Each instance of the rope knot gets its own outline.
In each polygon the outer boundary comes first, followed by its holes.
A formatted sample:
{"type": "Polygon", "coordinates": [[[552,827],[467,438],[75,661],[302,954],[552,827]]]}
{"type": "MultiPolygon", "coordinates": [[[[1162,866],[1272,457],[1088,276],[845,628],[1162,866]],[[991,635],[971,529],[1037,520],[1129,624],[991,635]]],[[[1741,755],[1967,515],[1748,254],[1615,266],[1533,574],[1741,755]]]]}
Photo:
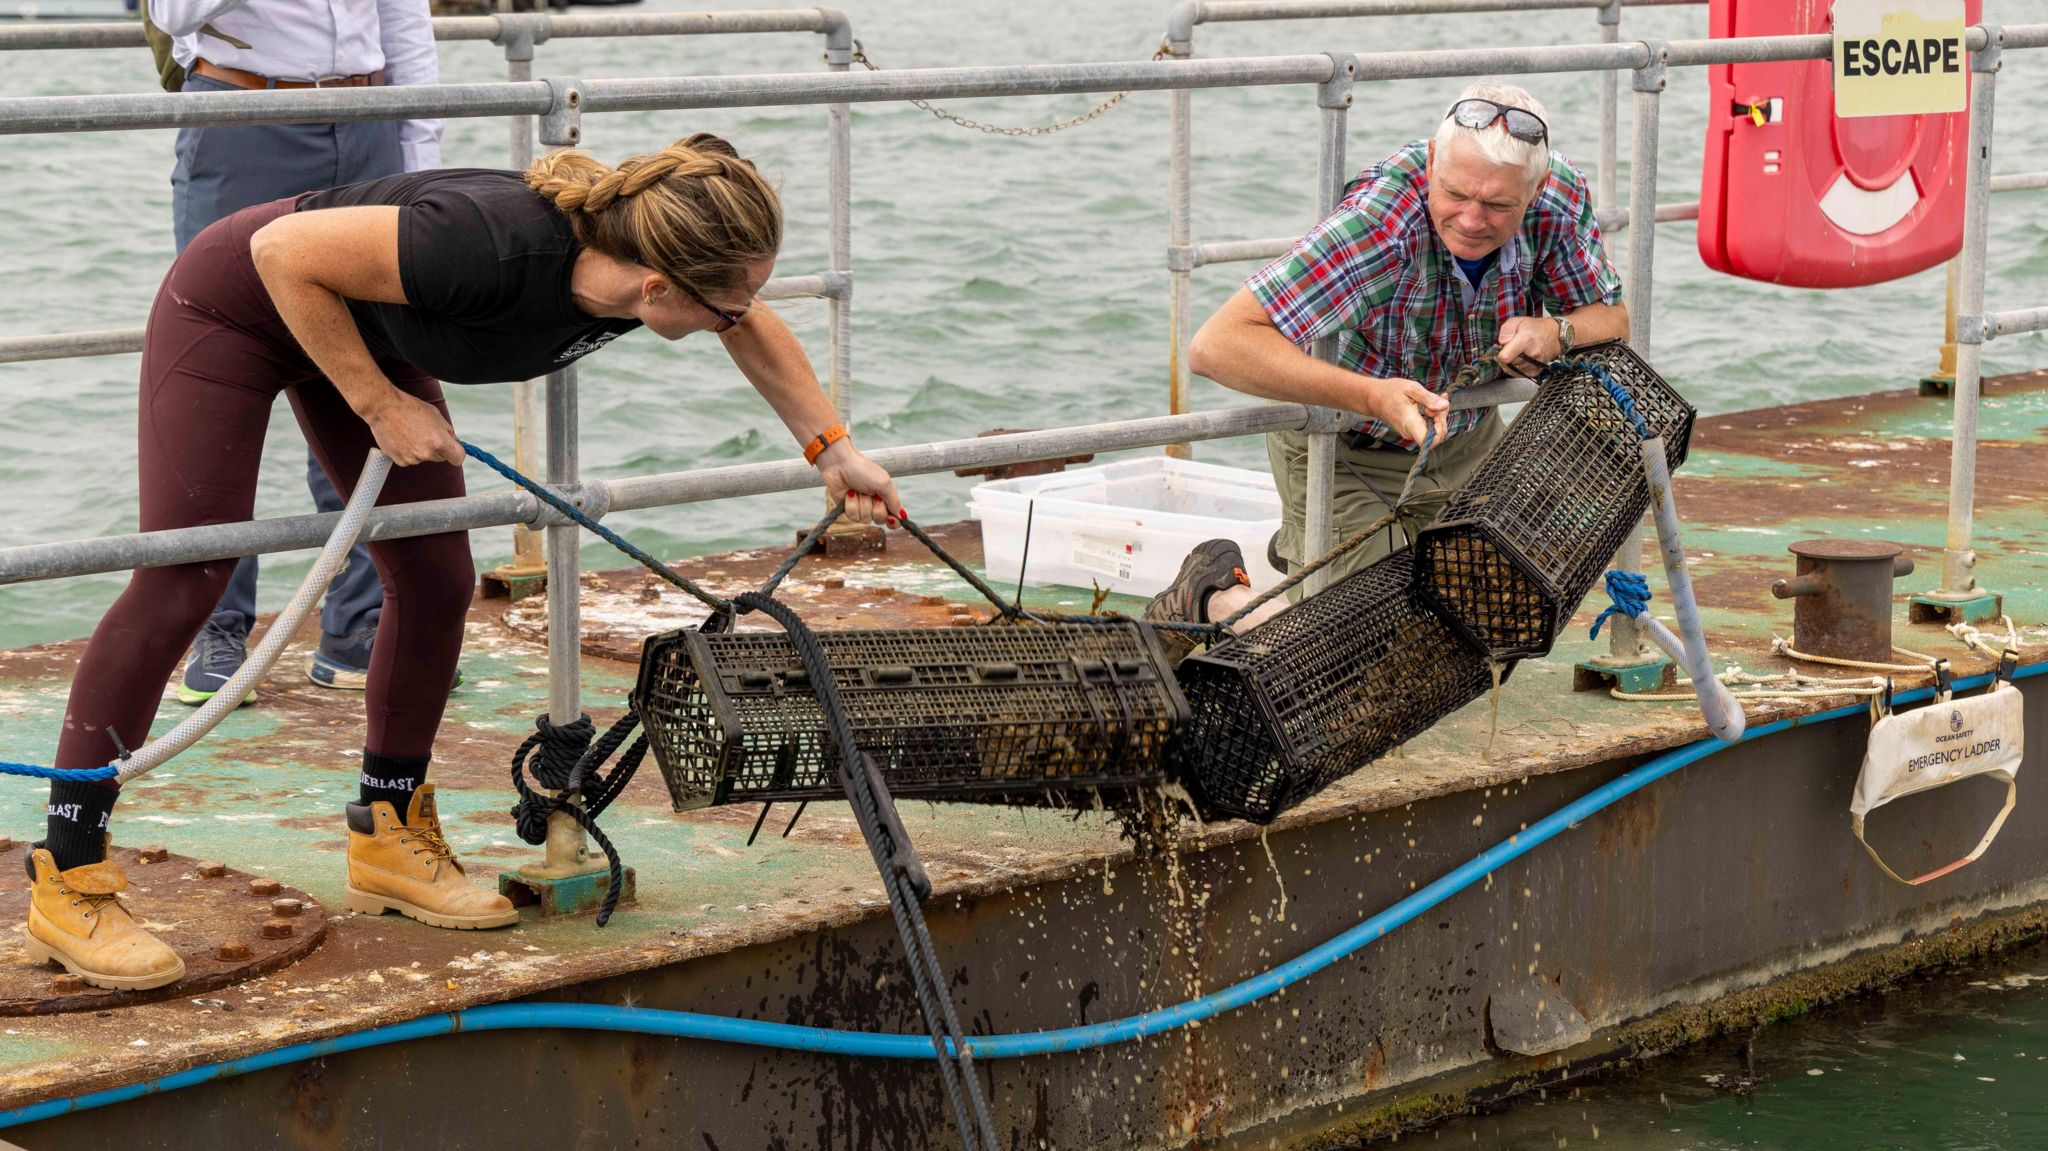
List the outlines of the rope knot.
{"type": "Polygon", "coordinates": [[[638,715],[630,710],[594,743],[595,725],[586,713],[571,723],[556,724],[545,714],[536,717],[534,734],[527,737],[512,757],[511,781],[520,799],[510,810],[519,838],[535,846],[546,843],[549,818],[558,811],[571,817],[597,845],[608,863],[609,883],[597,916],[597,926],[605,926],[624,889],[624,868],[617,851],[595,821],[633,777],[648,747],[644,736],[633,743],[608,775],[601,768],[638,725],[638,715]],[[530,757],[533,785],[527,781],[530,757]]]}
{"type": "Polygon", "coordinates": [[[1596,618],[1591,629],[1589,638],[1597,639],[1601,629],[1609,617],[1619,613],[1631,618],[1638,618],[1646,612],[1651,594],[1645,574],[1610,570],[1604,574],[1604,583],[1611,602],[1596,618]]]}
{"type": "Polygon", "coordinates": [[[513,776],[520,798],[511,810],[520,839],[532,845],[545,843],[548,816],[561,805],[561,799],[526,788],[523,776],[530,754],[532,779],[540,788],[569,795],[580,794],[586,782],[577,771],[596,729],[587,713],[570,723],[556,724],[545,713],[535,718],[536,733],[526,740],[514,755],[513,776]]]}

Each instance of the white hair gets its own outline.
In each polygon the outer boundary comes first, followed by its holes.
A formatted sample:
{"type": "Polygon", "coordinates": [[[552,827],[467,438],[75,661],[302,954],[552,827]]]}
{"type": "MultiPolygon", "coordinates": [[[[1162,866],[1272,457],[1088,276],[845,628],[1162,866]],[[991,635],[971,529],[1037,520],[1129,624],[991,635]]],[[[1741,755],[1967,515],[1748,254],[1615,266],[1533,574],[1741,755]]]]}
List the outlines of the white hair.
{"type": "MultiPolygon", "coordinates": [[[[1472,143],[1492,164],[1523,169],[1532,183],[1540,182],[1547,169],[1549,149],[1547,143],[1533,143],[1516,138],[1507,132],[1504,121],[1498,121],[1484,129],[1470,129],[1446,115],[1434,134],[1438,152],[1447,152],[1453,140],[1462,138],[1472,143]]],[[[1491,80],[1481,80],[1470,84],[1457,99],[1482,99],[1531,112],[1547,124],[1549,117],[1543,105],[1529,92],[1517,86],[1491,80]]]]}

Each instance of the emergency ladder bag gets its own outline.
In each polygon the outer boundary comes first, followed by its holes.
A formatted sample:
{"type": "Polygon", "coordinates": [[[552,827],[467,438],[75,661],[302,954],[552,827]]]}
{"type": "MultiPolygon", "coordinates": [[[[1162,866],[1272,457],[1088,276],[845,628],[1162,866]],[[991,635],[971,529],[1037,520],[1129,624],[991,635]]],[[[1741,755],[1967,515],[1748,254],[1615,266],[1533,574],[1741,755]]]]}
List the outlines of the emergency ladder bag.
{"type": "Polygon", "coordinates": [[[1873,725],[1851,807],[1853,834],[1885,874],[1902,883],[1921,885],[1950,873],[1978,859],[1992,843],[2016,804],[2016,775],[2023,757],[2023,706],[2021,692],[2010,682],[2008,661],[1988,691],[1968,699],[1954,700],[1943,674],[1933,704],[1906,714],[1891,713],[1882,700],[1873,705],[1885,714],[1873,725]],[[1977,844],[1966,856],[1910,880],[1898,875],[1865,839],[1865,815],[1895,800],[1980,775],[2006,781],[2006,800],[1977,844]]]}

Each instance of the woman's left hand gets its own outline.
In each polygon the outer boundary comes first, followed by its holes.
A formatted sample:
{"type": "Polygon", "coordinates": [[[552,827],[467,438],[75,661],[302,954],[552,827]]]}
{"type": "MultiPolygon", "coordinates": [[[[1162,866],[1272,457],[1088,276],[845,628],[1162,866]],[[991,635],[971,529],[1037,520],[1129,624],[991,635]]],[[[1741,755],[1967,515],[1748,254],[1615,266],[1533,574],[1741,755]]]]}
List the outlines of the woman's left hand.
{"type": "Polygon", "coordinates": [[[886,523],[890,526],[898,526],[897,516],[903,505],[893,481],[887,471],[864,456],[847,440],[841,438],[815,460],[831,501],[845,500],[845,517],[858,522],[886,523]]]}

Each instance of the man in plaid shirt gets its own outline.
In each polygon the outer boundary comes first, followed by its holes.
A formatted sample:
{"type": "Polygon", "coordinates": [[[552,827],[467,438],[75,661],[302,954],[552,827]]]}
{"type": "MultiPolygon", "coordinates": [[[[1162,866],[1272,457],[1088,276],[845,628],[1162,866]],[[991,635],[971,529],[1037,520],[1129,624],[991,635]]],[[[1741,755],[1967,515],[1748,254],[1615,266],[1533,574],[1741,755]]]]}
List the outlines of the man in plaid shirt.
{"type": "MultiPolygon", "coordinates": [[[[1460,370],[1494,353],[1479,382],[1506,372],[1529,377],[1577,345],[1626,337],[1629,325],[1618,276],[1605,254],[1584,176],[1550,148],[1543,106],[1519,87],[1482,81],[1469,87],[1453,105],[1433,139],[1412,142],[1360,174],[1337,209],[1277,260],[1252,277],[1193,337],[1190,368],[1228,387],[1265,398],[1331,407],[1356,415],[1339,440],[1333,506],[1336,539],[1344,539],[1383,516],[1402,488],[1419,443],[1434,426],[1435,443],[1398,525],[1332,563],[1338,578],[1386,556],[1439,510],[1505,432],[1493,408],[1451,412],[1445,396],[1460,370]],[[1310,355],[1309,344],[1325,336],[1337,339],[1337,364],[1310,355]]],[[[1204,621],[1225,616],[1252,597],[1240,552],[1229,540],[1211,540],[1188,556],[1175,583],[1148,607],[1147,618],[1204,621]]],[[[1283,526],[1268,549],[1275,566],[1292,570],[1312,558],[1304,554],[1307,435],[1286,431],[1269,436],[1269,456],[1283,504],[1283,526]]],[[[1277,602],[1238,625],[1241,631],[1285,604],[1277,602]]]]}

